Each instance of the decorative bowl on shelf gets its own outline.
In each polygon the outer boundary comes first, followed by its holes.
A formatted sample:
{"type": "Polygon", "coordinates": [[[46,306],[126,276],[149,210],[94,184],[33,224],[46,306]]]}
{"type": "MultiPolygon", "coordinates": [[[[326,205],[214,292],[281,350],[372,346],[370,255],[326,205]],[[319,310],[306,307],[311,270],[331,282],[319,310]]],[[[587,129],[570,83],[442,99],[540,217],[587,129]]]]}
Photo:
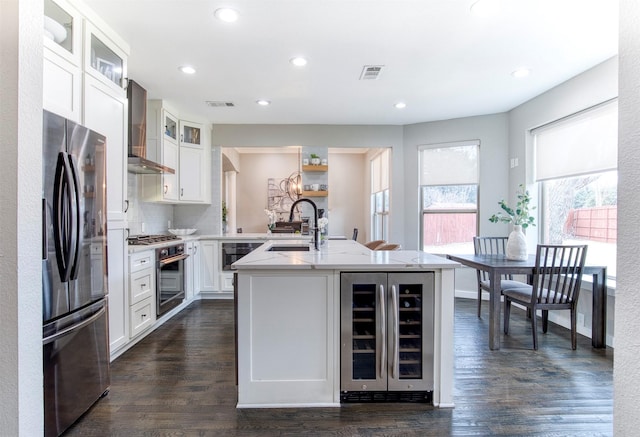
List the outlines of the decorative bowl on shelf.
{"type": "Polygon", "coordinates": [[[179,236],[183,236],[190,235],[197,231],[197,229],[193,229],[190,228],[186,229],[168,229],[169,232],[174,235],[179,236]]]}

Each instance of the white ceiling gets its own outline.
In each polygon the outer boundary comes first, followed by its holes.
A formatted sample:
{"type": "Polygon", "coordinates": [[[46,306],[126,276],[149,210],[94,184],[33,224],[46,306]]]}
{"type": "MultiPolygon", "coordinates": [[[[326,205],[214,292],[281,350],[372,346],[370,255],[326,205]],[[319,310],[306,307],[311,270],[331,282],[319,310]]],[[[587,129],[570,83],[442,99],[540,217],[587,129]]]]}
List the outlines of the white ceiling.
{"type": "Polygon", "coordinates": [[[469,12],[473,0],[83,0],[130,44],[129,76],[147,89],[149,98],[165,98],[181,110],[215,123],[302,124],[383,124],[400,125],[506,111],[617,54],[618,0],[501,0],[501,13],[491,17],[480,17],[469,12]],[[214,18],[213,13],[218,7],[233,7],[241,15],[236,23],[224,23],[214,18]],[[358,80],[364,65],[385,65],[378,80],[358,80]],[[510,72],[524,65],[533,71],[526,79],[515,79],[510,72]],[[302,68],[291,65],[288,59],[297,55],[308,57],[309,64],[302,68]],[[233,101],[233,108],[212,108],[205,105],[205,101],[233,101]],[[197,73],[188,77],[177,69],[185,63],[196,67],[197,73]],[[258,106],[255,101],[262,98],[273,102],[269,107],[258,106]],[[400,100],[408,105],[401,111],[392,106],[400,100]]]}

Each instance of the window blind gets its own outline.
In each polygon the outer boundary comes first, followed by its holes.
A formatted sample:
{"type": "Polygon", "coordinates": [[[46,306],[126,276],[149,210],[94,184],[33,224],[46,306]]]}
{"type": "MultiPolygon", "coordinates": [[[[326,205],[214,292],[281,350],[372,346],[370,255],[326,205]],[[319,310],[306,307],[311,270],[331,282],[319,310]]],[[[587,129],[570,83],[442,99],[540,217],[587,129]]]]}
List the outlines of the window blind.
{"type": "Polygon", "coordinates": [[[618,141],[617,137],[618,109],[617,100],[589,109],[577,114],[530,131],[534,135],[535,159],[535,173],[537,182],[563,177],[568,177],[617,169],[617,149],[618,141]]]}
{"type": "Polygon", "coordinates": [[[454,185],[477,184],[479,180],[478,167],[478,155],[479,141],[475,140],[470,142],[458,143],[453,143],[450,145],[439,145],[433,148],[426,146],[420,146],[420,185],[454,185]]]}

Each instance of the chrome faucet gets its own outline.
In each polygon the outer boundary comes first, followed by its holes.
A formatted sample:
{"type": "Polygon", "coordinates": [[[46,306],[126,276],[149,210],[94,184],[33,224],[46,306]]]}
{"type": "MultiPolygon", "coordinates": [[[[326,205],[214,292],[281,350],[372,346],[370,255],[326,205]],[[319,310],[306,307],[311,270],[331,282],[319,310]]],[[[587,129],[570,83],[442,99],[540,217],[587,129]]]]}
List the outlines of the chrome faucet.
{"type": "Polygon", "coordinates": [[[303,202],[307,202],[311,204],[314,210],[314,227],[312,228],[314,237],[314,248],[319,251],[319,232],[318,219],[319,221],[318,213],[318,209],[316,204],[311,200],[307,198],[300,198],[293,203],[291,207],[289,218],[289,222],[292,222],[295,208],[298,203],[303,202]]]}

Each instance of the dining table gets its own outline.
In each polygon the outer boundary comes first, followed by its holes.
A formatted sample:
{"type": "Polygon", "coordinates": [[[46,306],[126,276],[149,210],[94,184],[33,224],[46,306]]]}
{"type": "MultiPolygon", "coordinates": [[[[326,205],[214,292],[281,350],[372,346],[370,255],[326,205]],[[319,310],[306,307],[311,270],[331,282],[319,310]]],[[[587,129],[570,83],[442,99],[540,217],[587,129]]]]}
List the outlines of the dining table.
{"type": "MultiPolygon", "coordinates": [[[[500,332],[501,296],[500,279],[502,275],[532,275],[536,264],[536,258],[535,254],[530,254],[527,259],[521,261],[508,259],[504,254],[450,254],[446,257],[468,267],[487,272],[490,280],[489,325],[489,349],[494,350],[500,350],[500,332]]],[[[585,265],[582,272],[586,275],[592,275],[592,347],[597,348],[606,348],[607,297],[606,276],[606,266],[585,265]]]]}

